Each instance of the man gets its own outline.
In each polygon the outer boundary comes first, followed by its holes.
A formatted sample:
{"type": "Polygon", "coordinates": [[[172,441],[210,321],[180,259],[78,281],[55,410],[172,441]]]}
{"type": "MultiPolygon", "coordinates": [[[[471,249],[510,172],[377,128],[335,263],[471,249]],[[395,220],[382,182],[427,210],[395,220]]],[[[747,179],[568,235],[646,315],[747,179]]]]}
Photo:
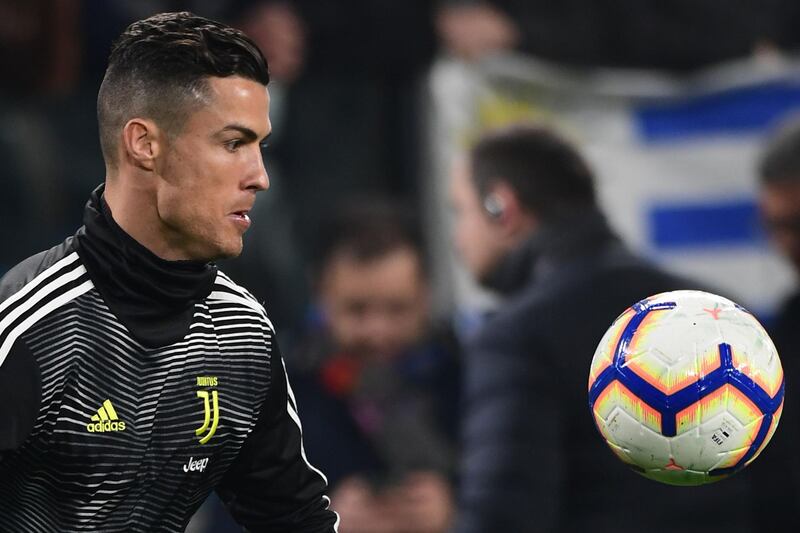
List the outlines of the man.
{"type": "Polygon", "coordinates": [[[434,324],[430,314],[426,264],[420,232],[412,216],[395,204],[370,198],[339,209],[321,231],[315,263],[315,287],[321,318],[292,360],[298,370],[294,375],[296,397],[308,416],[304,421],[304,440],[307,451],[329,476],[333,508],[343,516],[342,532],[432,533],[445,531],[455,507],[451,486],[456,460],[459,365],[457,345],[449,329],[434,324]]]}
{"type": "Polygon", "coordinates": [[[789,260],[796,270],[800,273],[800,120],[794,118],[784,123],[773,138],[769,140],[759,161],[759,175],[761,188],[759,198],[759,205],[766,227],[778,248],[789,260]]]}
{"type": "MultiPolygon", "coordinates": [[[[798,521],[798,486],[800,482],[800,468],[796,451],[796,445],[800,419],[797,392],[800,339],[798,332],[798,321],[800,317],[800,292],[796,291],[785,299],[769,329],[770,334],[778,350],[784,370],[787,394],[778,432],[774,436],[762,459],[763,467],[756,479],[764,489],[778,487],[776,505],[788,516],[780,515],[784,523],[798,521]]],[[[796,117],[788,119],[767,143],[759,159],[758,176],[760,181],[759,208],[768,234],[778,249],[790,262],[796,272],[800,272],[800,121],[796,117]]],[[[766,516],[765,519],[777,520],[773,516],[766,516]]]]}
{"type": "Polygon", "coordinates": [[[85,210],[85,226],[66,241],[15,266],[0,283],[0,528],[5,531],[181,531],[211,490],[215,488],[236,520],[252,531],[334,532],[339,518],[328,509],[324,477],[305,460],[297,411],[271,324],[260,304],[217,269],[211,260],[239,255],[256,193],[269,187],[258,142],[270,135],[267,63],[255,45],[242,32],[188,13],[167,13],[131,24],[115,44],[98,97],[99,132],[107,172],[105,183],[94,192],[85,210]]]}
{"type": "Polygon", "coordinates": [[[630,254],[612,232],[597,205],[591,171],[574,149],[549,130],[535,126],[515,126],[482,137],[455,172],[451,191],[455,212],[456,246],[467,267],[479,282],[507,297],[498,310],[487,319],[466,345],[461,484],[457,532],[598,531],[607,532],[750,531],[750,496],[746,471],[711,487],[674,488],[645,479],[624,466],[605,445],[594,424],[588,408],[587,383],[589,366],[597,343],[618,314],[640,300],[663,291],[692,288],[692,284],[663,273],[630,254]]]}

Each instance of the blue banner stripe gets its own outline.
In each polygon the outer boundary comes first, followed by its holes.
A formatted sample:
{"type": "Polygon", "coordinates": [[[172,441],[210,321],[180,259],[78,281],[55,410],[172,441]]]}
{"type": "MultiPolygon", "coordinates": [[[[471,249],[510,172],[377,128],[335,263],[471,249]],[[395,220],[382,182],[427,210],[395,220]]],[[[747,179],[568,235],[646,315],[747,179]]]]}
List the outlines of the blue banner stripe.
{"type": "Polygon", "coordinates": [[[642,141],[651,143],[686,140],[702,136],[757,133],[766,131],[775,121],[789,112],[800,108],[800,80],[782,80],[774,82],[732,89],[700,96],[679,99],[657,104],[643,106],[634,111],[634,119],[638,133],[642,141]]]}
{"type": "Polygon", "coordinates": [[[663,204],[652,207],[649,211],[647,217],[649,240],[656,249],[703,248],[713,246],[761,246],[765,240],[764,230],[760,222],[758,207],[753,199],[710,202],[699,204],[663,204]]]}

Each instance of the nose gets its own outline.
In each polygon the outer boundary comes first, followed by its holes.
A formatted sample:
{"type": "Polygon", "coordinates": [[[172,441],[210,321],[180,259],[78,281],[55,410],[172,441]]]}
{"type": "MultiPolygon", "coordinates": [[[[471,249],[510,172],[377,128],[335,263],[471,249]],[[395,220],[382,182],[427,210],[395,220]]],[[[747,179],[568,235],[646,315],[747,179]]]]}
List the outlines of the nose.
{"type": "Polygon", "coordinates": [[[256,192],[268,189],[270,185],[269,177],[265,167],[262,154],[261,154],[260,149],[257,154],[255,166],[248,181],[246,189],[252,190],[256,192]]]}
{"type": "Polygon", "coordinates": [[[381,312],[375,311],[365,318],[362,326],[364,335],[373,350],[383,351],[392,344],[391,342],[393,327],[391,319],[381,312]]]}

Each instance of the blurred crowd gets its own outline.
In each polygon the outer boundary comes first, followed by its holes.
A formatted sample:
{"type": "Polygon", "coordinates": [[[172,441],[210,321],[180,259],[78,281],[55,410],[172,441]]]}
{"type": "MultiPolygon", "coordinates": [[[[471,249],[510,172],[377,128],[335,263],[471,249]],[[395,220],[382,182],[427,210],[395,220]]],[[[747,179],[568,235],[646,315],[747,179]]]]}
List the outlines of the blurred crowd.
{"type": "MultiPolygon", "coordinates": [[[[584,398],[566,398],[531,426],[524,422],[545,404],[525,390],[551,391],[550,402],[560,398],[552,376],[583,383],[599,335],[638,294],[698,285],[641,264],[615,236],[593,198],[591,171],[557,138],[536,128],[509,131],[478,146],[454,171],[452,192],[458,252],[478,282],[502,295],[500,309],[470,336],[433,311],[426,229],[420,222],[424,199],[427,105],[424,82],[436,57],[469,63],[488,61],[497,53],[512,52],[571,66],[639,68],[684,73],[726,61],[800,47],[800,5],[790,0],[738,1],[512,0],[0,0],[0,184],[0,272],[75,232],[90,191],[105,178],[96,125],[96,96],[112,41],[129,23],[157,12],[187,10],[236,25],[257,41],[270,65],[273,133],[264,155],[272,187],[257,200],[242,256],[220,266],[264,303],[276,326],[298,399],[309,461],[327,474],[334,508],[342,513],[341,533],[513,531],[587,530],[600,504],[614,505],[613,492],[603,493],[603,469],[615,471],[604,480],[615,490],[653,490],[652,498],[674,498],[651,482],[632,483],[596,435],[588,415],[579,421],[563,419],[585,408],[584,398]],[[561,298],[587,298],[584,279],[602,280],[610,290],[597,310],[563,347],[546,353],[558,363],[531,371],[530,352],[551,350],[560,308],[550,289],[561,298]],[[512,176],[533,169],[553,180],[529,187],[512,176]],[[509,182],[506,186],[479,180],[489,169],[509,182]],[[639,284],[612,285],[622,269],[639,284]],[[564,431],[563,443],[541,447],[556,431],[564,431]],[[539,286],[527,278],[536,269],[539,286]]],[[[764,468],[716,491],[698,492],[673,504],[745,498],[756,508],[725,531],[754,531],[777,522],[761,507],[777,501],[789,511],[796,507],[791,437],[800,414],[787,404],[785,424],[763,458],[764,468]]],[[[761,172],[763,217],[779,249],[797,265],[800,247],[800,134],[782,130],[764,157],[761,172]]],[[[792,297],[776,322],[775,337],[789,375],[799,341],[794,324],[800,297],[792,297]]],[[[231,527],[218,503],[203,507],[192,531],[224,531],[231,527]]],[[[724,520],[707,522],[688,512],[698,531],[722,531],[724,520]]],[[[632,530],[647,517],[628,516],[632,530]]]]}

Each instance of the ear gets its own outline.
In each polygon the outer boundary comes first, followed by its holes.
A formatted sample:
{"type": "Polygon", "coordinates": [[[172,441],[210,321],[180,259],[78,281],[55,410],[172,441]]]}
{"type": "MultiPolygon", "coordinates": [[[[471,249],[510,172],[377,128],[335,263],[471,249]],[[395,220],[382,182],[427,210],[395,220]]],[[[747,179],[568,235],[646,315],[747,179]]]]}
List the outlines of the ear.
{"type": "Polygon", "coordinates": [[[493,184],[483,200],[483,206],[486,213],[492,220],[499,224],[504,225],[516,218],[519,215],[521,207],[512,189],[506,183],[498,181],[493,184]]]}
{"type": "Polygon", "coordinates": [[[526,232],[536,226],[536,217],[521,204],[512,188],[507,184],[501,181],[497,181],[492,187],[485,199],[485,204],[493,205],[494,216],[491,217],[494,222],[499,225],[504,233],[510,236],[515,236],[522,232],[526,232]]]}
{"type": "Polygon", "coordinates": [[[135,118],[128,121],[123,128],[123,147],[125,160],[135,166],[144,170],[151,171],[155,169],[156,159],[161,153],[163,143],[162,138],[163,134],[159,127],[152,120],[135,118]]]}

